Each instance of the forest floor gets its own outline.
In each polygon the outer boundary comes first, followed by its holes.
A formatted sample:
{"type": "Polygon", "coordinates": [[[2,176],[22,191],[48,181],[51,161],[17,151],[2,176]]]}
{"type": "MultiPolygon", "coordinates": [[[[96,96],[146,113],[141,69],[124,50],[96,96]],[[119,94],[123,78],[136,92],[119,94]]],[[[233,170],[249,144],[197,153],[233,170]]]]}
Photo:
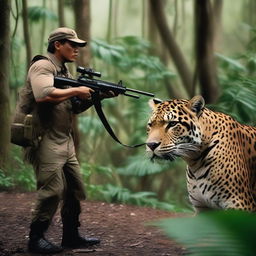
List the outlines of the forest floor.
{"type": "MultiPolygon", "coordinates": [[[[80,233],[89,236],[100,238],[102,243],[98,246],[92,247],[85,249],[67,250],[57,255],[64,256],[152,256],[156,255],[163,256],[177,256],[185,254],[185,249],[178,245],[173,241],[168,239],[162,232],[162,231],[151,225],[154,221],[165,218],[173,218],[181,216],[181,214],[164,211],[150,208],[133,206],[120,204],[110,204],[101,202],[83,201],[82,206],[83,211],[80,217],[81,224],[80,233]]],[[[28,234],[32,208],[36,197],[36,193],[14,193],[0,192],[0,256],[8,256],[13,255],[17,256],[34,255],[27,252],[28,234]]],[[[59,212],[58,211],[53,220],[52,224],[47,232],[46,237],[52,242],[60,245],[61,233],[61,221],[59,212]]]]}

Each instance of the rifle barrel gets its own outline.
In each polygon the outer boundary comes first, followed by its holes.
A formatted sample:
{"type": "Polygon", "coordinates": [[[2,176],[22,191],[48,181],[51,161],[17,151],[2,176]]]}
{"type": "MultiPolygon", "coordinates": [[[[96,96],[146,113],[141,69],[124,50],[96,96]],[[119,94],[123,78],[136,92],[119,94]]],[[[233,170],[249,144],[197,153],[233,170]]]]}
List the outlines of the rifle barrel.
{"type": "Polygon", "coordinates": [[[133,92],[139,94],[146,95],[147,96],[154,97],[154,94],[147,92],[134,89],[128,88],[125,89],[128,91],[133,92]]]}

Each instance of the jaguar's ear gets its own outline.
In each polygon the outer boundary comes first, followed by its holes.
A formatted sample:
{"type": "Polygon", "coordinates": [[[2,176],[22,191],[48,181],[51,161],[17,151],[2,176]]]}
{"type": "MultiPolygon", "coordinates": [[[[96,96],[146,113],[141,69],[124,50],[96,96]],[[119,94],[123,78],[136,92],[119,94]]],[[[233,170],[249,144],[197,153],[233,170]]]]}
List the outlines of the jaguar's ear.
{"type": "Polygon", "coordinates": [[[197,114],[198,115],[200,115],[203,108],[204,108],[205,104],[204,98],[200,95],[196,96],[195,96],[189,101],[188,106],[190,109],[191,110],[197,114]]]}
{"type": "Polygon", "coordinates": [[[162,101],[162,100],[155,98],[154,99],[150,99],[148,103],[152,110],[155,110],[157,106],[158,105],[163,102],[162,101]]]}

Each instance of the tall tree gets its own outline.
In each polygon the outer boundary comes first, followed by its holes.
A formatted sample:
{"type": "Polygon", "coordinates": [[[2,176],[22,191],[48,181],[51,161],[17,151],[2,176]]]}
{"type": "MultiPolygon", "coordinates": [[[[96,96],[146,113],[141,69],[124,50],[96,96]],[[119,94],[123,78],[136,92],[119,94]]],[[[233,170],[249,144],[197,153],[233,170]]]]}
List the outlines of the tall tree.
{"type": "Polygon", "coordinates": [[[59,26],[61,27],[65,27],[64,8],[64,0],[58,0],[58,10],[59,26]]]}
{"type": "MultiPolygon", "coordinates": [[[[84,66],[87,67],[90,65],[91,56],[90,43],[90,36],[91,38],[90,31],[91,20],[90,9],[90,0],[74,0],[73,4],[74,6],[75,24],[75,28],[78,35],[82,39],[87,41],[87,46],[80,49],[80,52],[78,60],[78,65],[84,66]]],[[[74,119],[74,138],[75,146],[78,157],[79,157],[80,133],[79,135],[77,116],[74,119]]]]}
{"type": "Polygon", "coordinates": [[[110,42],[110,41],[112,34],[112,25],[113,9],[113,0],[109,0],[109,3],[108,18],[107,33],[106,38],[107,42],[111,43],[110,42]]]}
{"type": "Polygon", "coordinates": [[[253,39],[255,36],[255,31],[254,29],[256,25],[256,19],[255,15],[256,1],[254,0],[246,0],[248,1],[244,1],[244,19],[247,24],[251,26],[252,30],[251,28],[250,35],[250,39],[253,39]]]}
{"type": "Polygon", "coordinates": [[[24,37],[26,48],[26,59],[27,67],[28,69],[32,56],[31,44],[30,40],[29,33],[28,16],[27,5],[27,0],[22,0],[22,11],[23,25],[23,29],[24,37]]]}
{"type": "Polygon", "coordinates": [[[111,39],[116,37],[117,36],[117,32],[118,28],[117,29],[118,22],[118,18],[119,6],[120,2],[117,0],[109,0],[108,14],[106,36],[106,41],[109,43],[111,43],[111,39]]]}
{"type": "Polygon", "coordinates": [[[0,124],[1,122],[0,129],[0,169],[4,169],[6,165],[8,160],[8,156],[10,141],[10,113],[9,90],[9,70],[10,48],[10,0],[1,0],[0,17],[0,58],[1,60],[0,79],[1,84],[0,89],[0,108],[1,112],[0,117],[0,124]]]}
{"type": "MultiPolygon", "coordinates": [[[[151,54],[159,56],[160,60],[167,66],[170,58],[166,52],[168,52],[167,46],[166,46],[165,42],[163,42],[162,38],[160,35],[158,27],[157,27],[155,19],[151,19],[154,14],[153,15],[152,8],[148,8],[148,4],[144,3],[143,8],[145,9],[147,8],[148,17],[147,21],[148,29],[148,37],[153,46],[153,52],[151,52],[151,54]],[[160,47],[155,47],[155,46],[159,46],[160,47]]],[[[165,80],[165,86],[169,97],[172,98],[179,98],[183,96],[182,93],[176,85],[167,78],[165,80]]],[[[163,0],[163,4],[165,7],[166,1],[167,0],[163,0]]]]}
{"type": "Polygon", "coordinates": [[[193,77],[188,65],[182,52],[174,38],[171,30],[169,27],[166,16],[164,10],[164,8],[163,1],[155,0],[149,0],[151,11],[155,20],[157,26],[162,40],[166,46],[167,50],[171,56],[179,74],[185,88],[188,94],[188,95],[192,96],[193,95],[192,86],[193,77]]]}
{"type": "Polygon", "coordinates": [[[88,67],[90,63],[91,58],[90,43],[91,34],[90,31],[91,22],[90,7],[90,0],[74,0],[75,23],[75,25],[78,36],[87,41],[87,46],[81,49],[81,52],[78,60],[78,64],[84,66],[88,67]]]}
{"type": "MultiPolygon", "coordinates": [[[[44,15],[42,18],[42,26],[41,33],[40,52],[42,55],[44,52],[44,39],[46,28],[46,18],[44,15]]],[[[43,0],[43,9],[46,9],[46,0],[43,0]]]]}
{"type": "Polygon", "coordinates": [[[213,10],[210,0],[195,0],[195,42],[196,64],[196,73],[200,84],[202,96],[204,97],[207,103],[211,103],[215,102],[218,96],[218,88],[219,88],[217,79],[216,66],[214,52],[214,19],[213,10]]]}

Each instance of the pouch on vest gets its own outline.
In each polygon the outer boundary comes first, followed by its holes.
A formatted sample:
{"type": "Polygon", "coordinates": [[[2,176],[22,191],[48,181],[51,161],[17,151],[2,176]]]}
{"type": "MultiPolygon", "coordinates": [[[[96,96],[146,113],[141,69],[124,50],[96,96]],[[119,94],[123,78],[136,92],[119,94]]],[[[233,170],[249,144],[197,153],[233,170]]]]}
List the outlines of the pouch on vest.
{"type": "Polygon", "coordinates": [[[11,142],[14,144],[25,147],[34,145],[33,131],[32,120],[32,115],[30,114],[25,115],[21,114],[20,115],[20,120],[17,120],[11,124],[11,142]]]}
{"type": "MultiPolygon", "coordinates": [[[[40,136],[40,132],[38,131],[38,127],[35,127],[35,115],[32,115],[32,113],[35,108],[35,101],[31,87],[27,84],[20,89],[19,95],[17,104],[13,120],[11,124],[11,143],[24,147],[33,146],[37,146],[41,138],[40,136]]],[[[41,55],[37,55],[31,60],[31,65],[37,61],[43,59],[49,59],[46,57],[41,55]]]]}

